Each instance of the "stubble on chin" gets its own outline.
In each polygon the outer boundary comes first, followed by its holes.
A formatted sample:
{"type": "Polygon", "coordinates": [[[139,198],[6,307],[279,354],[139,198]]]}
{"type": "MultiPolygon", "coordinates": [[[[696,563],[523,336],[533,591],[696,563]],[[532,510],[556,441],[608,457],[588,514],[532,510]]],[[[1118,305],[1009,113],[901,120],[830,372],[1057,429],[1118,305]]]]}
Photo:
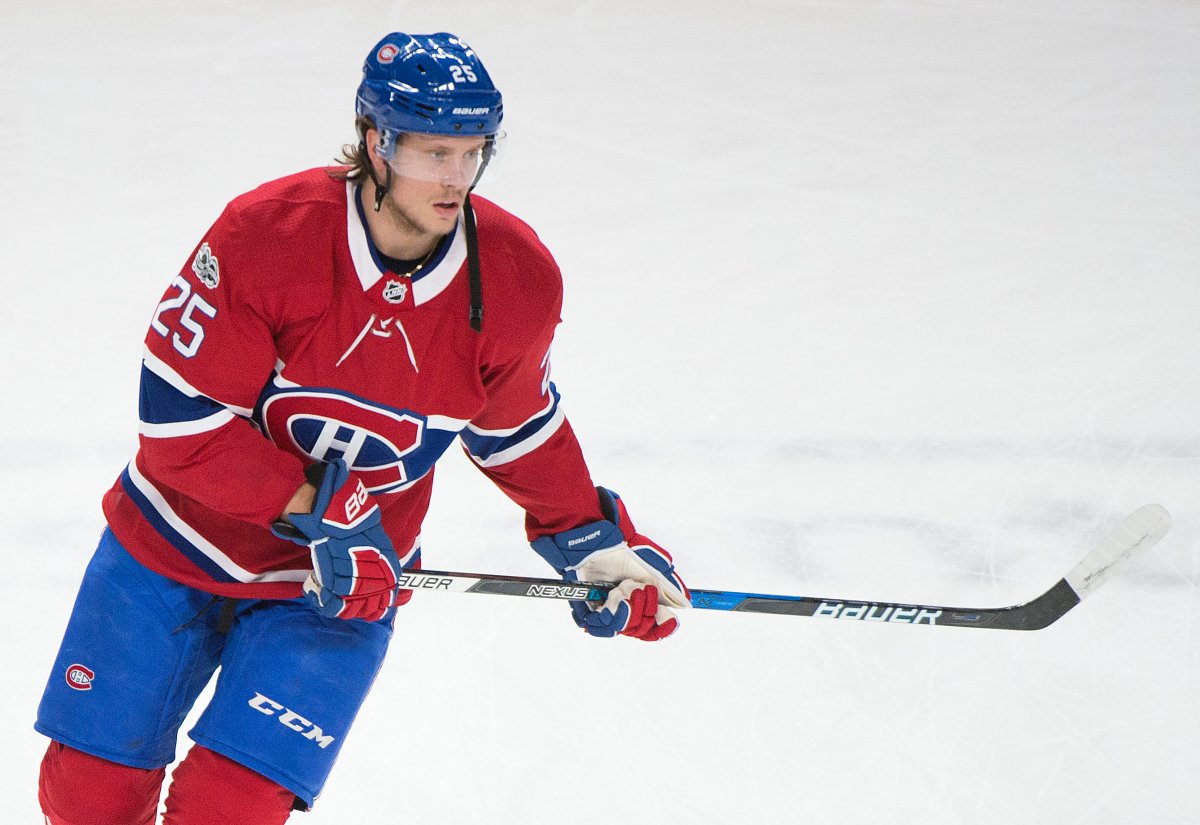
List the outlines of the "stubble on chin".
{"type": "Polygon", "coordinates": [[[410,236],[421,236],[433,239],[440,237],[440,233],[433,230],[428,226],[422,224],[420,220],[396,201],[390,193],[385,197],[383,206],[394,226],[404,234],[410,236]]]}

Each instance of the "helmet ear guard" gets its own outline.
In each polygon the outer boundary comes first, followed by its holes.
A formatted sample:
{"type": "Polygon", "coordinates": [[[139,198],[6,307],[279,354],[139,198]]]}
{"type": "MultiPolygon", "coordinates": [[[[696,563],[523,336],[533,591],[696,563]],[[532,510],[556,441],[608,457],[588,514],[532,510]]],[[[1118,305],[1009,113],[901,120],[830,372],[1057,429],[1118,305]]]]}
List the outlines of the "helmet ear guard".
{"type": "MultiPolygon", "coordinates": [[[[384,134],[376,128],[369,116],[359,116],[357,124],[359,132],[358,154],[362,160],[365,171],[374,185],[375,191],[373,210],[379,212],[384,198],[391,187],[393,173],[388,158],[381,150],[384,134]],[[380,180],[376,172],[372,154],[384,161],[384,180],[380,180]],[[380,138],[373,153],[367,137],[368,131],[375,129],[380,138]]],[[[394,153],[394,142],[392,152],[394,153]]]]}
{"type": "Polygon", "coordinates": [[[394,155],[398,136],[391,130],[386,128],[376,129],[378,136],[378,140],[374,154],[387,163],[394,155]]]}

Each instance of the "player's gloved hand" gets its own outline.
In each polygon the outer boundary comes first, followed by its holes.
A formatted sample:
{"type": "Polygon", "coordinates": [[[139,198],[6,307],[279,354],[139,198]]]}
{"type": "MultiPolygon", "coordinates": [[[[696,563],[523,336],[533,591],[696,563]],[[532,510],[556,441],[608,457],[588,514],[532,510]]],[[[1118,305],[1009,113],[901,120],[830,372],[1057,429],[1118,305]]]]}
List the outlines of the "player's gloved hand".
{"type": "Polygon", "coordinates": [[[604,637],[622,634],[649,641],[665,638],[677,629],[679,621],[671,609],[690,607],[690,593],[674,569],[671,556],[656,544],[636,532],[619,496],[604,488],[597,488],[605,520],[595,522],[557,534],[536,539],[532,544],[534,550],[555,568],[565,581],[608,582],[617,584],[603,603],[571,601],[575,622],[590,635],[604,637]]]}
{"type": "Polygon", "coordinates": [[[376,621],[387,617],[394,609],[401,566],[391,542],[382,527],[379,507],[360,479],[350,472],[343,459],[311,465],[306,471],[309,481],[317,490],[311,513],[292,513],[274,524],[273,531],[276,535],[310,547],[314,570],[304,585],[305,596],[321,614],[332,617],[376,621]]]}

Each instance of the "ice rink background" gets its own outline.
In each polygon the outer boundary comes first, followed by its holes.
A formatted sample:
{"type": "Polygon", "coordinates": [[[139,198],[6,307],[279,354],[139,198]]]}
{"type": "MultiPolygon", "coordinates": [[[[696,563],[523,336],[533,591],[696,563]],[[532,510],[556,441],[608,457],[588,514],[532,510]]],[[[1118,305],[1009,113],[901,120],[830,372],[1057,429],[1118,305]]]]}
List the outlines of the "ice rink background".
{"type": "MultiPolygon", "coordinates": [[[[1200,382],[1200,5],[1159,0],[892,0],[885,2],[188,2],[4,2],[0,46],[0,251],[6,286],[0,308],[4,636],[0,715],[8,741],[0,783],[3,822],[37,822],[36,767],[45,743],[30,724],[100,519],[99,500],[134,449],[140,342],[157,298],[227,200],[267,179],[329,161],[351,134],[353,92],[364,53],[386,30],[457,31],[477,48],[505,95],[509,150],[500,175],[479,189],[533,224],[563,266],[568,291],[553,373],[598,481],[623,493],[641,530],[668,547],[693,587],[982,606],[1022,602],[1046,589],[1130,510],[1152,500],[1171,510],[1175,526],[1162,543],[1057,625],[1033,634],[890,626],[692,611],[675,638],[656,646],[582,639],[561,605],[495,597],[419,595],[401,614],[396,645],[317,808],[296,821],[552,825],[579,818],[632,823],[837,822],[945,825],[1192,824],[1200,817],[1200,382]]],[[[443,462],[424,541],[427,567],[545,575],[523,541],[519,512],[454,450],[443,462]]]]}

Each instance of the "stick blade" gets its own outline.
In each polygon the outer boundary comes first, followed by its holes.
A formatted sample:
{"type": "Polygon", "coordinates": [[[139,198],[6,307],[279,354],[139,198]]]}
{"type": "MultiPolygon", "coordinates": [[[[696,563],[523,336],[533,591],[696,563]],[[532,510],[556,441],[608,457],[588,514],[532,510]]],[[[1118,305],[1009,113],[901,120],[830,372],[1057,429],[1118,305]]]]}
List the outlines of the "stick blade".
{"type": "Polygon", "coordinates": [[[1095,591],[1129,558],[1148,550],[1164,536],[1170,527],[1171,519],[1165,508],[1157,504],[1146,504],[1136,510],[1123,521],[1074,567],[1064,578],[1081,600],[1095,591]]]}

